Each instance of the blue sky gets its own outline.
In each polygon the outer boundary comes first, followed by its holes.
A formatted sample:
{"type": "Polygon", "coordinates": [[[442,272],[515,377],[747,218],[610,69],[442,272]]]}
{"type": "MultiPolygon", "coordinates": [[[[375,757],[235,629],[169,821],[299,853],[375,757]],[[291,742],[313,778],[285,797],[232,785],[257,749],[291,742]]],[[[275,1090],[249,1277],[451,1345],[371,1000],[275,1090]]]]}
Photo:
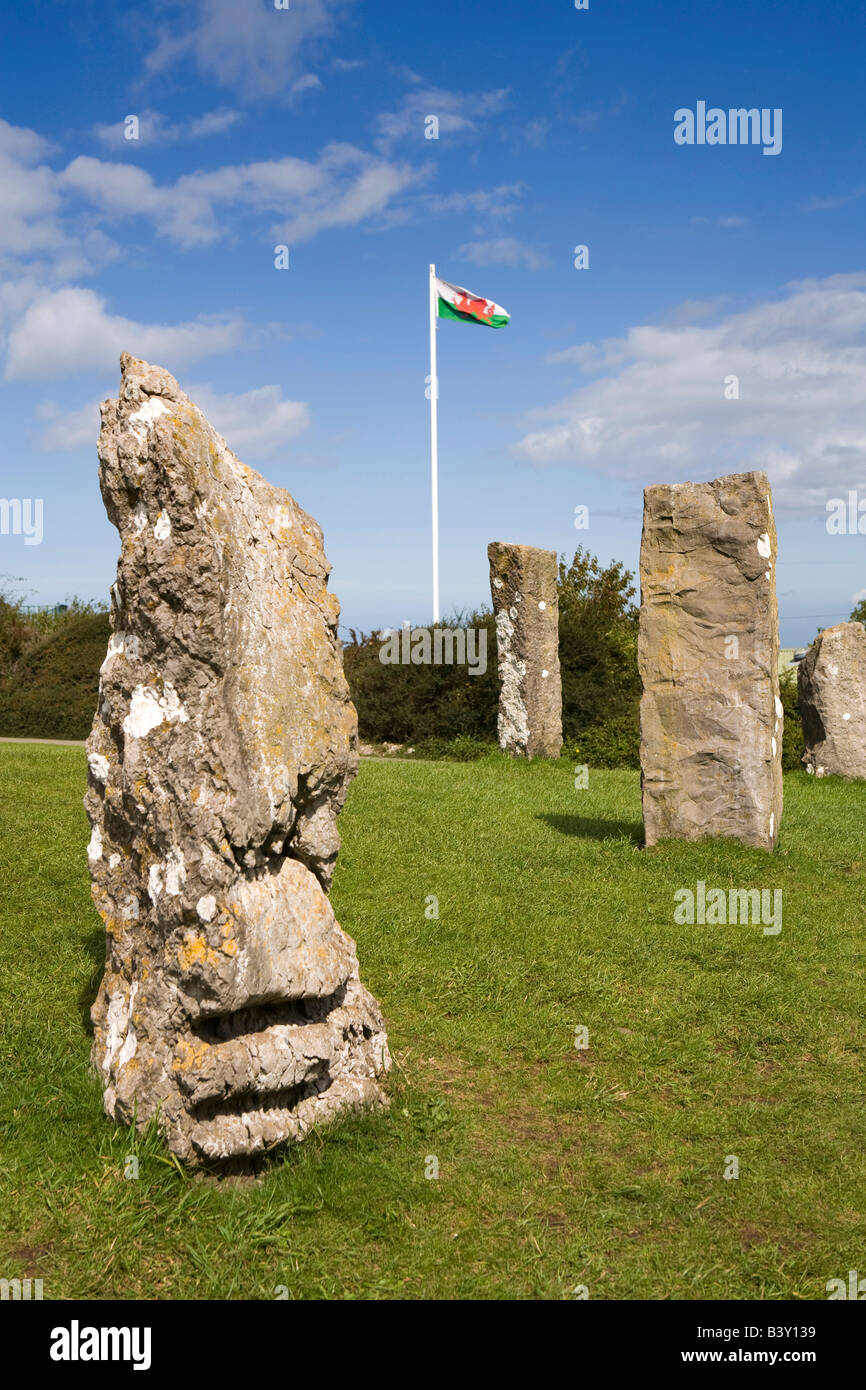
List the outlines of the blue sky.
{"type": "Polygon", "coordinates": [[[578,12],[571,3],[369,4],[347,0],[293,0],[286,12],[263,0],[200,0],[120,6],[96,0],[37,0],[0,18],[0,398],[0,494],[45,499],[42,545],[0,534],[0,570],[39,603],[108,595],[119,544],[98,496],[95,402],[116,392],[122,348],[169,368],[243,459],[289,490],[322,525],[345,626],[368,628],[430,618],[427,267],[504,305],[513,319],[499,332],[446,321],[439,328],[442,601],[446,611],[488,600],[486,542],[502,538],[571,553],[578,543],[637,569],[642,487],[763,466],[773,485],[780,539],[778,586],[783,644],[798,645],[846,615],[866,589],[866,535],[828,535],[825,502],[854,490],[866,509],[866,173],[863,86],[866,20],[859,5],[735,0],[724,5],[597,0],[578,12]],[[676,145],[674,112],[698,105],[782,109],[782,152],[765,156],[760,145],[676,145]],[[290,270],[274,269],[274,245],[290,246],[290,270]],[[122,138],[127,115],[139,116],[139,140],[122,138]],[[574,269],[575,245],[589,246],[589,269],[574,269]],[[589,507],[589,529],[574,529],[576,506],[589,507]],[[425,139],[426,116],[438,116],[439,139],[425,139]],[[739,398],[725,399],[724,380],[739,377],[739,398]]]}

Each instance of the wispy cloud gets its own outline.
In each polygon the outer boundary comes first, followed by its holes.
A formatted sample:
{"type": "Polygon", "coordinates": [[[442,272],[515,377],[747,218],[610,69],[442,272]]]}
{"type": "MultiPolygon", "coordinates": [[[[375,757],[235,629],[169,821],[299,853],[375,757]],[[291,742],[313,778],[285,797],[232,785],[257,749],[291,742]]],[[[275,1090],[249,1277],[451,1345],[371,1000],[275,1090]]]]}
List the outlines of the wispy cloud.
{"type": "Polygon", "coordinates": [[[480,265],[504,265],[516,267],[524,264],[531,272],[545,268],[550,263],[543,254],[515,238],[495,238],[490,240],[480,240],[467,243],[459,247],[457,254],[473,264],[480,265]]]}
{"type": "MultiPolygon", "coordinates": [[[[208,385],[184,384],[184,390],[238,455],[246,459],[269,458],[292,442],[310,427],[309,407],[305,402],[284,400],[281,386],[269,385],[238,394],[216,392],[208,385]]],[[[95,445],[100,430],[99,403],[93,400],[69,412],[60,412],[53,402],[45,402],[36,413],[51,422],[41,438],[42,449],[52,451],[68,451],[95,445]]]]}
{"type": "Polygon", "coordinates": [[[813,198],[805,204],[805,211],[815,211],[834,210],[846,207],[857,201],[866,194],[866,184],[857,187],[844,194],[827,196],[822,198],[813,198]]]}
{"type": "Polygon", "coordinates": [[[91,290],[69,287],[38,294],[8,334],[5,374],[6,380],[43,379],[72,375],[90,369],[112,368],[123,349],[151,361],[168,361],[175,367],[190,363],[207,356],[237,348],[247,339],[249,331],[239,317],[203,316],[194,321],[175,325],[141,323],[106,311],[104,299],[91,290]]]}
{"type": "Polygon", "coordinates": [[[549,359],[573,363],[599,379],[583,385],[557,405],[532,413],[539,426],[527,433],[516,447],[517,454],[538,465],[567,460],[610,476],[645,482],[707,477],[748,467],[767,470],[781,506],[790,512],[823,512],[825,497],[866,485],[866,272],[791,283],[778,298],[726,317],[711,325],[634,326],[623,338],[577,345],[549,359]],[[726,399],[724,386],[729,375],[739,377],[739,399],[726,399]]]}
{"type": "Polygon", "coordinates": [[[163,73],[182,61],[195,63],[200,74],[224,87],[238,91],[245,99],[287,97],[295,80],[304,75],[308,57],[315,53],[320,43],[337,32],[337,20],[351,8],[351,0],[291,0],[290,9],[278,9],[255,0],[183,0],[168,7],[167,21],[158,28],[157,42],[146,58],[146,71],[152,75],[163,73]]]}
{"type": "Polygon", "coordinates": [[[438,139],[450,136],[470,136],[479,133],[480,123],[497,114],[503,109],[508,97],[508,88],[474,92],[460,92],[421,84],[412,88],[396,111],[380,113],[377,119],[378,138],[377,147],[384,153],[389,153],[397,142],[410,138],[419,142],[434,141],[426,134],[428,117],[434,117],[438,123],[438,139]]]}
{"type": "Polygon", "coordinates": [[[172,122],[162,113],[147,108],[136,115],[137,124],[137,135],[133,140],[127,133],[133,128],[128,125],[129,117],[109,124],[98,124],[93,127],[93,133],[102,145],[110,149],[124,149],[129,151],[139,143],[144,145],[176,143],[181,141],[201,139],[224,133],[243,118],[241,113],[231,108],[224,107],[190,119],[172,122]]]}
{"type": "Polygon", "coordinates": [[[740,215],[725,215],[712,218],[701,215],[689,217],[689,225],[694,226],[705,225],[723,229],[732,228],[741,228],[750,225],[750,218],[740,215]]]}
{"type": "Polygon", "coordinates": [[[233,209],[240,215],[266,214],[273,234],[286,241],[308,240],[327,227],[353,225],[383,212],[392,199],[420,177],[408,165],[391,163],[348,144],[328,145],[316,163],[292,157],[189,173],[170,184],[158,184],[147,171],[129,163],[105,162],[85,155],[74,159],[60,177],[60,186],[85,198],[112,221],[144,216],[152,222],[157,232],[184,247],[210,244],[228,233],[223,212],[233,209]]]}

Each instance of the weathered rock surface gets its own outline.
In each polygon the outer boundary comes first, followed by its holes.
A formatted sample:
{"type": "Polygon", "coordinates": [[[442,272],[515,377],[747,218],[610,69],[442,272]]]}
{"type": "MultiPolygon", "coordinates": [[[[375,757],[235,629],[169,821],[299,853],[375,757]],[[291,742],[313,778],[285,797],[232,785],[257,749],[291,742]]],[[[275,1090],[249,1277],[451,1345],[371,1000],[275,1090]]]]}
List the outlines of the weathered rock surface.
{"type": "Polygon", "coordinates": [[[705,484],[658,485],[646,488],[640,565],[641,601],[638,656],[643,689],[641,704],[641,755],[643,811],[647,846],[668,838],[726,837],[771,850],[776,843],[782,811],[782,714],[778,677],[778,619],[775,587],[776,537],[769,483],[763,472],[730,475],[705,484]]]}
{"type": "Polygon", "coordinates": [[[808,771],[818,776],[837,775],[847,779],[866,779],[866,629],[860,622],[838,624],[821,632],[798,666],[798,701],[803,727],[805,749],[802,760],[808,771]]]}
{"type": "Polygon", "coordinates": [[[499,684],[498,734],[500,747],[516,755],[558,757],[562,747],[562,699],[559,655],[557,573],[556,552],[493,541],[488,547],[492,599],[496,620],[499,684]]]}
{"type": "Polygon", "coordinates": [[[157,1111],[170,1149],[187,1162],[237,1158],[303,1137],[312,1124],[382,1100],[379,1079],[391,1064],[378,1005],[360,983],[354,943],[339,927],[327,897],[339,844],[335,820],[357,766],[357,724],[343,672],[336,599],[327,589],[329,570],[318,525],[289,496],[240,462],[167,372],[123,354],[119,399],[103,402],[99,451],[101,495],[123,543],[112,598],[112,635],[101,674],[99,703],[88,745],[91,892],[107,931],[106,970],[95,1006],[93,1059],[104,1079],[106,1112],[116,1120],[144,1126],[157,1111]]]}

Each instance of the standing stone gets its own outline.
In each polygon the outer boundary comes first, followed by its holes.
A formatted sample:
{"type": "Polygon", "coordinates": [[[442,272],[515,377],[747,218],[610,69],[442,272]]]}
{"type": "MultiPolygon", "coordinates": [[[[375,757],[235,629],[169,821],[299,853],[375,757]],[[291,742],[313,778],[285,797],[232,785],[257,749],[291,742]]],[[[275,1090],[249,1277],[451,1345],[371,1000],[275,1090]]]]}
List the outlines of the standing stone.
{"type": "Polygon", "coordinates": [[[113,632],[101,671],[99,702],[87,748],[92,894],[108,933],[105,975],[94,1007],[93,1061],[103,1076],[105,1112],[118,1122],[143,1126],[157,1113],[170,1150],[187,1162],[240,1158],[304,1136],[312,1125],[383,1099],[378,1080],[391,1065],[379,1006],[360,983],[354,943],[339,927],[327,896],[339,844],[335,820],[357,766],[357,723],[343,671],[336,598],[326,589],[329,571],[319,526],[289,496],[240,462],[167,372],[123,354],[119,399],[103,402],[99,452],[102,497],[123,545],[111,601],[113,632]]]}
{"type": "Polygon", "coordinates": [[[769,483],[763,472],[748,472],[701,484],[656,485],[646,489],[640,563],[641,599],[638,656],[642,682],[641,727],[642,792],[646,845],[668,838],[726,837],[770,850],[775,846],[782,810],[782,713],[778,676],[778,619],[775,587],[776,537],[769,483]]]}
{"type": "Polygon", "coordinates": [[[498,734],[500,747],[518,756],[559,758],[562,744],[562,702],[558,639],[557,557],[556,552],[493,541],[488,547],[492,599],[496,620],[499,684],[498,734]]]}
{"type": "Polygon", "coordinates": [[[802,760],[808,772],[818,776],[837,775],[847,779],[866,779],[866,629],[859,621],[836,625],[821,632],[798,666],[798,702],[802,720],[805,748],[802,760]]]}

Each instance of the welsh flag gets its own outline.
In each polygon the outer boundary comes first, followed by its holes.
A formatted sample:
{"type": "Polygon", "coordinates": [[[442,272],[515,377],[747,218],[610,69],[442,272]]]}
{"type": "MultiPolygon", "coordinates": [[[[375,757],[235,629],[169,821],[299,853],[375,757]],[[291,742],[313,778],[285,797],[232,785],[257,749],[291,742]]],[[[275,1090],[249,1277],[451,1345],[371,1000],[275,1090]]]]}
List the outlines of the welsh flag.
{"type": "Polygon", "coordinates": [[[497,328],[507,325],[509,321],[509,315],[506,310],[494,302],[436,277],[435,286],[438,301],[437,316],[482,324],[497,328]]]}

